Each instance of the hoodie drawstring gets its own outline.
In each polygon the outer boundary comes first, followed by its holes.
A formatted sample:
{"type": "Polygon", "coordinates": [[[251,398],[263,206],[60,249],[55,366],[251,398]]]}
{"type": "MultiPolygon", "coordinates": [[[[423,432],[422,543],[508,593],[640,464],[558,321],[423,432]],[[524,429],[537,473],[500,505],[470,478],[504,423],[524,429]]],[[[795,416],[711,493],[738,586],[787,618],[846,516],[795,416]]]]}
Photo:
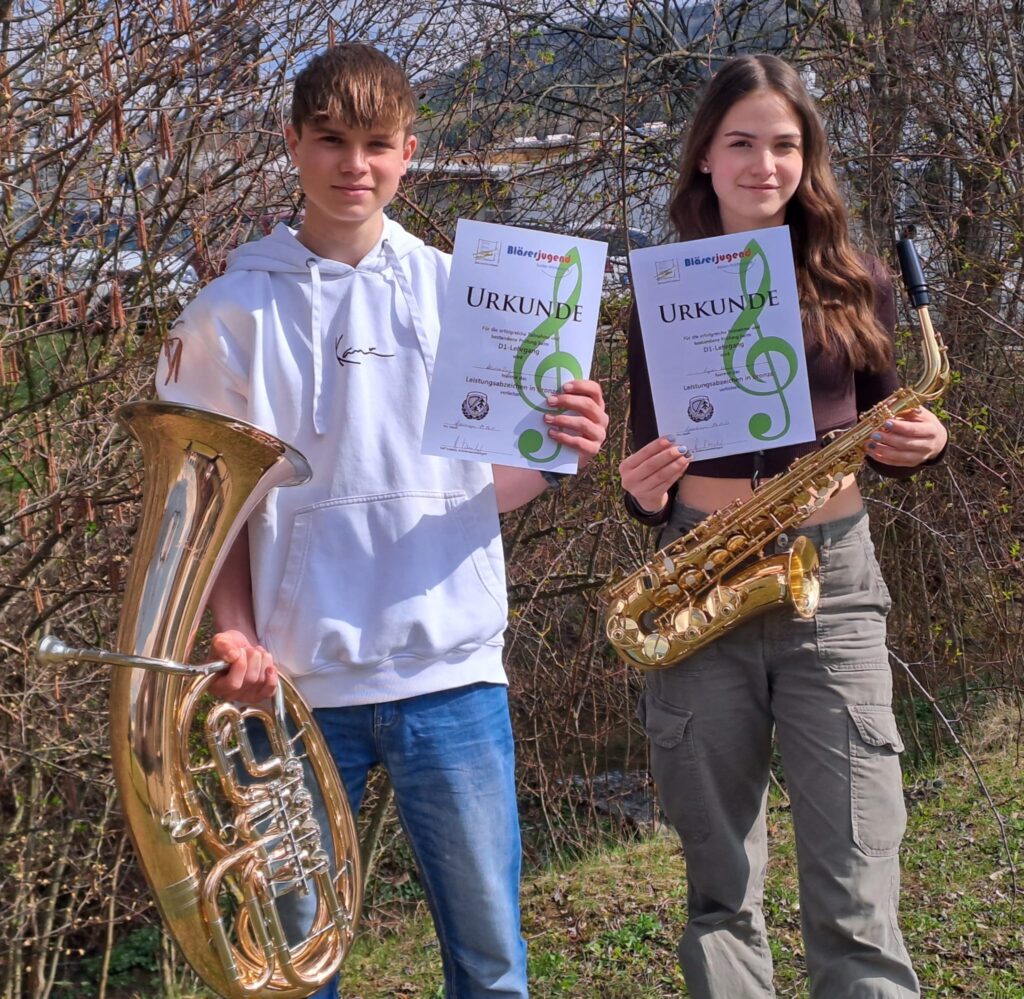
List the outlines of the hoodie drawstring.
{"type": "MultiPolygon", "coordinates": [[[[310,330],[313,365],[313,387],[312,410],[314,432],[318,435],[326,433],[322,411],[323,361],[322,302],[321,277],[317,259],[309,256],[305,262],[311,277],[310,320],[310,330]]],[[[420,346],[421,354],[429,383],[432,376],[435,358],[433,346],[428,338],[424,321],[410,282],[398,255],[390,242],[386,238],[382,245],[385,256],[408,307],[413,328],[420,346]]]]}
{"type": "Polygon", "coordinates": [[[427,335],[425,324],[410,282],[398,255],[389,240],[385,239],[382,244],[384,253],[408,307],[413,328],[419,342],[429,385],[432,378],[435,356],[433,347],[427,335]]]}
{"type": "Polygon", "coordinates": [[[311,292],[311,315],[310,319],[313,363],[313,388],[312,411],[314,432],[321,435],[325,432],[320,411],[323,375],[321,316],[321,278],[316,258],[310,257],[305,261],[310,272],[312,285],[311,292]]]}

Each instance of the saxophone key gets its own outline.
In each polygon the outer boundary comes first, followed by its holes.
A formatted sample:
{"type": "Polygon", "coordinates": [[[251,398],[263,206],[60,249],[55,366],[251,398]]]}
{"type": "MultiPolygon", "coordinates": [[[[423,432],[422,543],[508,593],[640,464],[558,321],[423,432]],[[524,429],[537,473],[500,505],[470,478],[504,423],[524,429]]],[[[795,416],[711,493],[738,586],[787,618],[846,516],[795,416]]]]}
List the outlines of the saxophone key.
{"type": "Polygon", "coordinates": [[[638,624],[633,619],[622,617],[609,619],[607,633],[609,638],[615,645],[634,645],[639,640],[640,632],[638,624]]]}
{"type": "Polygon", "coordinates": [[[731,618],[736,616],[740,611],[742,604],[742,597],[740,593],[729,587],[721,586],[717,588],[715,595],[718,601],[717,616],[724,618],[731,618]]]}
{"type": "Polygon", "coordinates": [[[686,644],[698,641],[710,622],[708,617],[701,609],[689,607],[682,609],[673,619],[673,631],[680,636],[686,644]]]}
{"type": "Polygon", "coordinates": [[[659,634],[655,633],[645,636],[642,648],[644,656],[651,662],[658,662],[665,658],[668,653],[670,648],[670,644],[667,638],[659,634]]]}
{"type": "Polygon", "coordinates": [[[726,549],[720,548],[710,552],[704,565],[704,571],[708,574],[714,574],[718,568],[726,564],[732,560],[732,554],[726,549]]]}

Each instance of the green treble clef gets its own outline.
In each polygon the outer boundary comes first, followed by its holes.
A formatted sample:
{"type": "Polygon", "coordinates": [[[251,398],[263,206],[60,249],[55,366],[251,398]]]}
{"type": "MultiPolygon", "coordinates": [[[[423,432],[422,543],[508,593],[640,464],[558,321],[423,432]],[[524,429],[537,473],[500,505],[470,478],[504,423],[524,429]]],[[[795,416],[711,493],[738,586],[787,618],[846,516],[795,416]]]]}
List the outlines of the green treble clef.
{"type": "Polygon", "coordinates": [[[734,385],[747,394],[758,396],[779,396],[783,412],[783,427],[772,434],[773,417],[767,413],[756,413],[749,420],[749,431],[755,439],[763,441],[777,440],[790,429],[791,414],[784,390],[792,383],[798,371],[797,351],[781,337],[762,335],[758,319],[767,302],[770,289],[770,270],[767,258],[762,248],[756,240],[751,240],[744,249],[750,253],[742,258],[739,272],[741,291],[746,300],[746,307],[740,313],[725,339],[723,357],[726,371],[734,385]],[[752,329],[758,338],[747,353],[744,366],[749,379],[742,380],[736,369],[737,353],[744,339],[752,329]],[[762,263],[762,277],[757,289],[752,296],[747,287],[747,272],[756,259],[762,263]],[[767,363],[769,377],[763,378],[754,368],[763,357],[767,363]],[[776,369],[776,357],[786,362],[789,366],[783,378],[776,369]],[[752,303],[755,295],[758,301],[757,306],[752,303]]]}
{"type": "MultiPolygon", "coordinates": [[[[583,379],[582,367],[574,355],[560,349],[560,331],[574,311],[582,289],[582,266],[579,251],[574,247],[565,256],[565,260],[559,264],[554,281],[551,313],[524,340],[517,351],[514,363],[514,379],[516,388],[524,402],[538,412],[548,412],[549,408],[543,403],[549,393],[542,384],[544,376],[554,369],[565,369],[573,379],[583,379]],[[543,402],[537,403],[527,389],[524,368],[534,351],[549,339],[552,343],[553,351],[542,359],[533,373],[533,385],[543,402]],[[562,280],[571,269],[575,269],[575,283],[569,295],[563,300],[559,294],[562,280]]],[[[558,458],[562,445],[556,445],[552,453],[543,457],[539,455],[546,438],[536,429],[530,428],[523,431],[517,439],[517,446],[522,456],[536,463],[548,463],[558,458]]],[[[561,389],[563,382],[560,371],[556,371],[556,391],[561,389]]]]}

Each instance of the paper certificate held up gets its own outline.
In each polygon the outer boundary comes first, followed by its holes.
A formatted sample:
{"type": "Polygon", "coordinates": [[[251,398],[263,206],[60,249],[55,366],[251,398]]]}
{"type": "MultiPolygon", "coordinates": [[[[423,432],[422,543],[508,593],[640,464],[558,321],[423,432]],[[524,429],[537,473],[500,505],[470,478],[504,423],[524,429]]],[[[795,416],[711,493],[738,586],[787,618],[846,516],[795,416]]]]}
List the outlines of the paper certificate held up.
{"type": "Polygon", "coordinates": [[[577,470],[577,454],[550,439],[543,415],[552,412],[544,400],[571,380],[588,378],[597,326],[606,244],[569,236],[459,219],[421,450],[426,454],[571,473],[577,470]]]}
{"type": "Polygon", "coordinates": [[[659,433],[688,446],[699,459],[755,451],[808,441],[815,437],[794,265],[788,227],[782,226],[636,250],[630,254],[637,302],[659,433]]]}

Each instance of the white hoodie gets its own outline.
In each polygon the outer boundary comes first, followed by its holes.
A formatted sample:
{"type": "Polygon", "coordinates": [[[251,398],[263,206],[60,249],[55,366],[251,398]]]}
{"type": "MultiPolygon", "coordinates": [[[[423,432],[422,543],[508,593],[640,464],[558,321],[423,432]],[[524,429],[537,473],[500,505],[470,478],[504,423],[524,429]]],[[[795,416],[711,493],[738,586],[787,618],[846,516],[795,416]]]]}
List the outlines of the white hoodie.
{"type": "Polygon", "coordinates": [[[450,259],[386,219],[382,239],[355,268],[311,253],[287,226],[230,254],[227,272],[202,290],[172,329],[155,378],[159,397],[246,419],[299,449],[314,469],[310,483],[273,490],[248,523],[257,635],[312,707],[327,707],[388,701],[482,681],[505,683],[500,652],[507,611],[504,566],[491,466],[421,455],[420,443],[450,259]]]}

